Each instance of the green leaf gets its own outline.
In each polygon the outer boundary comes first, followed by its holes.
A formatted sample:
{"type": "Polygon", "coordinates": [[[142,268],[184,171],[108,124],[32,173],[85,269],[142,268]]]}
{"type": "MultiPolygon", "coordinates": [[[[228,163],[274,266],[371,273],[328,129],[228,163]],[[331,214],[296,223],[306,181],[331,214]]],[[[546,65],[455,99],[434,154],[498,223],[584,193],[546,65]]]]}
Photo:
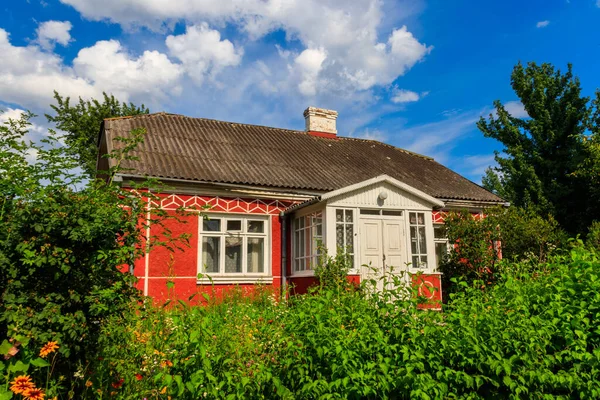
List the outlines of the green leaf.
{"type": "Polygon", "coordinates": [[[30,364],[34,366],[42,368],[42,367],[46,367],[50,366],[50,363],[49,363],[45,360],[39,357],[35,359],[30,361],[30,364]]]}
{"type": "Polygon", "coordinates": [[[0,354],[4,356],[6,356],[9,352],[13,345],[6,340],[4,340],[0,346],[0,354]]]}
{"type": "Polygon", "coordinates": [[[27,372],[27,371],[29,368],[29,364],[26,364],[19,360],[16,363],[9,366],[8,369],[9,372],[27,372]]]}

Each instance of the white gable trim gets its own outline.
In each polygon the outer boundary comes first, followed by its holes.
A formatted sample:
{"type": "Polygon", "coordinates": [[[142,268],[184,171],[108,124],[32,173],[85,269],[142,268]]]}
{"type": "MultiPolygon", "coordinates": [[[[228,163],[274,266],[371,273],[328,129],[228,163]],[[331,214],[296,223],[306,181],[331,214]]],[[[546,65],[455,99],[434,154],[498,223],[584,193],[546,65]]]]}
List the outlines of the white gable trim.
{"type": "Polygon", "coordinates": [[[413,187],[384,174],[346,187],[323,194],[320,198],[321,201],[329,200],[353,191],[359,190],[374,184],[385,182],[411,194],[437,207],[444,207],[445,203],[444,202],[425,193],[413,187]]]}

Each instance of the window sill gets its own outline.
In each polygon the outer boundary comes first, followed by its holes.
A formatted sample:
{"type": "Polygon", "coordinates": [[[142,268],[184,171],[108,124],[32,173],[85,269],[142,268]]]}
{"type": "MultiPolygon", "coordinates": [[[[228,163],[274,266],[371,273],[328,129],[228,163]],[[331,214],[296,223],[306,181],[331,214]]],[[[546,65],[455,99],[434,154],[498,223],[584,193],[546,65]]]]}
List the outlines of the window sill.
{"type": "Polygon", "coordinates": [[[315,275],[315,274],[314,270],[307,270],[303,271],[300,271],[294,272],[288,277],[290,278],[309,277],[314,277],[315,275]]]}
{"type": "Polygon", "coordinates": [[[197,285],[220,285],[251,284],[273,284],[273,276],[238,276],[240,277],[232,276],[214,276],[209,279],[208,277],[197,279],[197,285]]]}

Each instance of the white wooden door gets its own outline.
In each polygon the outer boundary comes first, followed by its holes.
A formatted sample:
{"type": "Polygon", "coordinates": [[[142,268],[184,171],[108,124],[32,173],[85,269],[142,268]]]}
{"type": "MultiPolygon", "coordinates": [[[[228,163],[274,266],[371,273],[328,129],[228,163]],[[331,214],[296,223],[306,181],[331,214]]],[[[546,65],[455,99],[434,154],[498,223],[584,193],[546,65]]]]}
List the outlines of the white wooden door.
{"type": "Polygon", "coordinates": [[[372,279],[377,281],[376,287],[379,291],[383,288],[381,278],[383,270],[383,251],[382,228],[382,221],[379,219],[365,218],[361,220],[360,236],[361,248],[360,260],[361,270],[361,281],[372,279]]]}
{"type": "Polygon", "coordinates": [[[398,273],[405,270],[404,237],[404,223],[402,219],[361,218],[360,238],[361,246],[360,262],[361,268],[361,279],[375,279],[377,282],[377,290],[383,290],[383,283],[382,276],[392,273],[398,273]]]}

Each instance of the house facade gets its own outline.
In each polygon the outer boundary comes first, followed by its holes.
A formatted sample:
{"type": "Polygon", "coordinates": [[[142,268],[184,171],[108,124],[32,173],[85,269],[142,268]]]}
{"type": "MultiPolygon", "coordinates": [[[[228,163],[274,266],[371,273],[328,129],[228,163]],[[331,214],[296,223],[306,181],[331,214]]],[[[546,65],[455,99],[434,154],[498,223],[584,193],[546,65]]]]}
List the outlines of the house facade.
{"type": "MultiPolygon", "coordinates": [[[[294,293],[303,293],[316,282],[314,271],[320,252],[325,251],[332,256],[339,252],[346,252],[352,264],[348,279],[356,283],[369,278],[380,282],[383,275],[396,274],[411,278],[422,294],[433,299],[441,299],[441,284],[437,264],[449,246],[441,231],[445,212],[465,208],[478,215],[486,207],[505,203],[502,199],[429,158],[376,141],[337,136],[335,111],[309,107],[304,113],[306,127],[304,132],[161,113],[104,120],[100,136],[98,170],[107,170],[113,161],[103,156],[121,144],[115,138],[128,136],[134,128],[146,129],[145,140],[133,154],[138,159],[124,161],[124,171],[115,176],[126,187],[147,177],[157,178],[167,186],[147,206],[175,215],[178,209],[191,210],[186,215],[164,222],[172,234],[189,234],[189,245],[178,251],[157,247],[135,263],[133,273],[139,278],[138,287],[146,295],[162,300],[173,294],[182,300],[200,292],[218,293],[237,286],[250,291],[259,285],[290,288],[294,293]],[[169,293],[167,281],[174,282],[173,293],[169,293]]],[[[148,226],[146,237],[160,236],[164,226],[148,226]]]]}

